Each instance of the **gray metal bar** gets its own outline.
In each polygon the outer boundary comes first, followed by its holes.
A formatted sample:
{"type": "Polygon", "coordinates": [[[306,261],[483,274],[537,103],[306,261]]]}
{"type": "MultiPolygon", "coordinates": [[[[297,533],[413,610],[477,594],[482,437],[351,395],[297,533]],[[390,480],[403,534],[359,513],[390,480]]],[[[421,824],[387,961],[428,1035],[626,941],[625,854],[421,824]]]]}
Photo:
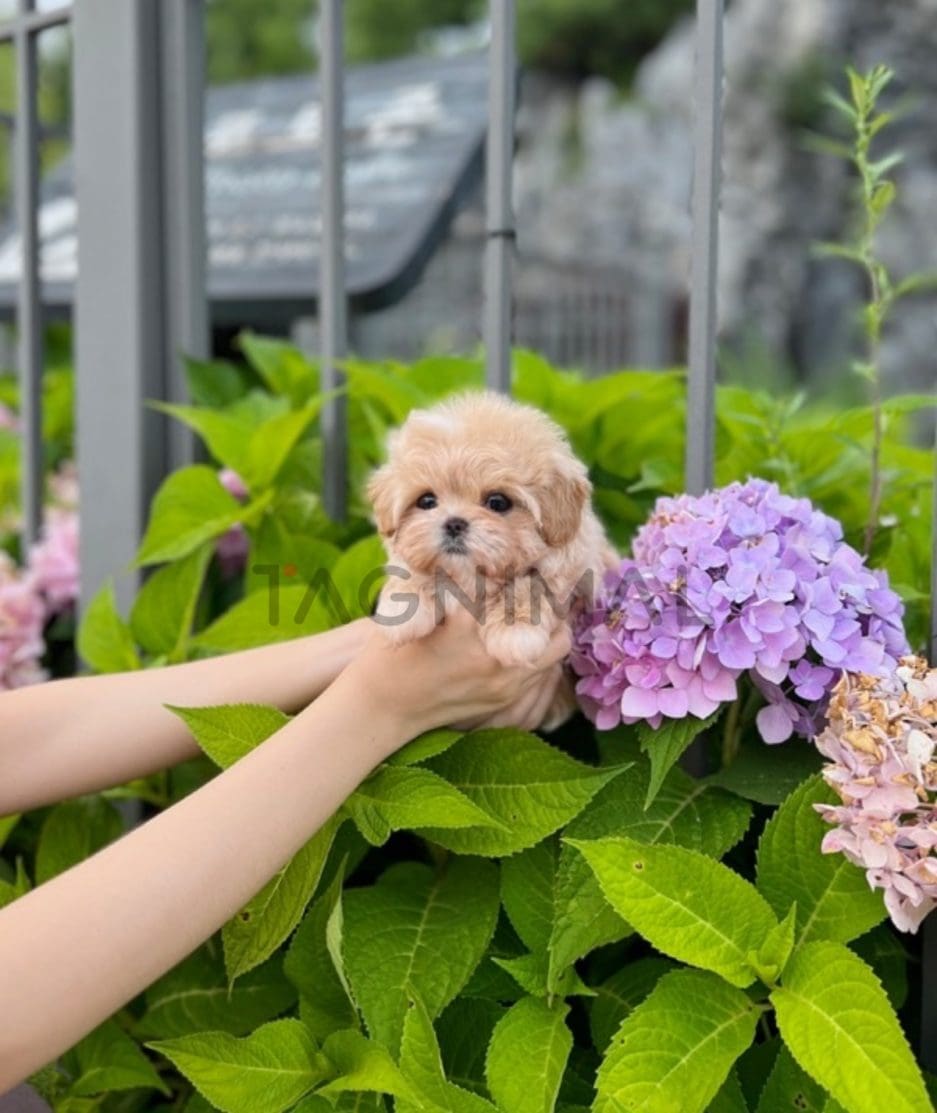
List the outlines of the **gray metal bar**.
{"type": "MultiPolygon", "coordinates": [[[[344,48],[342,0],[323,0],[320,4],[320,75],[322,134],[321,290],[319,311],[321,342],[321,385],[323,390],[330,390],[341,385],[343,377],[337,363],[347,354],[348,311],[345,279],[344,228],[344,48]]],[[[347,434],[346,402],[343,395],[328,402],[322,413],[321,420],[324,460],[324,506],[331,518],[342,519],[346,506],[347,434]]]]}
{"type": "Polygon", "coordinates": [[[0,22],[0,43],[13,40],[21,32],[37,33],[43,30],[69,22],[72,16],[72,11],[69,7],[43,12],[36,12],[29,10],[0,22]]]}
{"type": "Polygon", "coordinates": [[[161,396],[163,377],[160,204],[157,5],[148,0],[77,0],[74,10],[74,151],[79,240],[75,309],[76,334],[77,454],[82,497],[81,564],[83,605],[110,575],[116,579],[119,603],[128,606],[136,581],[126,570],[135,553],[149,501],[166,465],[161,418],[146,409],[146,399],[161,396]]]}
{"type": "Polygon", "coordinates": [[[696,105],[694,175],[692,206],[693,228],[690,303],[685,475],[687,492],[700,493],[712,484],[715,428],[714,408],[716,364],[716,303],[719,193],[720,187],[723,78],[723,0],[697,0],[695,100],[696,105]]]}
{"type": "Polygon", "coordinates": [[[17,305],[18,353],[22,434],[22,508],[24,541],[32,543],[38,536],[41,524],[44,479],[42,433],[42,386],[43,364],[42,315],[40,297],[38,206],[39,192],[38,62],[37,42],[35,33],[23,30],[16,36],[17,103],[14,136],[14,189],[21,248],[21,269],[17,305]]]}
{"type": "Polygon", "coordinates": [[[516,80],[515,24],[515,0],[490,0],[491,41],[489,48],[489,116],[486,149],[486,235],[484,285],[485,297],[483,334],[486,353],[486,380],[491,389],[509,393],[511,384],[511,313],[512,309],[511,270],[513,250],[516,234],[512,202],[512,182],[516,80]]]}
{"type": "MultiPolygon", "coordinates": [[[[167,368],[164,398],[178,403],[188,400],[183,355],[206,359],[210,354],[210,335],[206,285],[206,249],[204,185],[204,16],[202,0],[162,0],[159,6],[161,41],[161,93],[163,165],[162,191],[167,368]]],[[[195,442],[190,431],[178,421],[167,423],[169,465],[174,468],[193,462],[195,442]]]]}

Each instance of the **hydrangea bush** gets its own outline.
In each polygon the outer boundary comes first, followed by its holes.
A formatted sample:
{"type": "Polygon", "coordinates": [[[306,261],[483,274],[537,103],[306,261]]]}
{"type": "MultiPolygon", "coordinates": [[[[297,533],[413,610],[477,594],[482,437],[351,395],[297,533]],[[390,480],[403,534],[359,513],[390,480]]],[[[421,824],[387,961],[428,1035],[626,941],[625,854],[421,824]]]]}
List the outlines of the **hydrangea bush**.
{"type": "Polygon", "coordinates": [[[775,483],[752,479],[695,497],[662,498],[635,537],[632,558],[607,577],[595,607],[579,621],[573,664],[580,677],[576,693],[600,730],[643,720],[655,727],[664,719],[705,718],[738,696],[737,679],[746,673],[768,701],[757,715],[757,729],[768,744],[786,741],[794,731],[810,739],[822,724],[830,691],[842,671],[889,675],[908,648],[902,621],[903,605],[884,572],[870,570],[856,550],[844,541],[842,526],[807,500],[783,494],[775,483]]]}

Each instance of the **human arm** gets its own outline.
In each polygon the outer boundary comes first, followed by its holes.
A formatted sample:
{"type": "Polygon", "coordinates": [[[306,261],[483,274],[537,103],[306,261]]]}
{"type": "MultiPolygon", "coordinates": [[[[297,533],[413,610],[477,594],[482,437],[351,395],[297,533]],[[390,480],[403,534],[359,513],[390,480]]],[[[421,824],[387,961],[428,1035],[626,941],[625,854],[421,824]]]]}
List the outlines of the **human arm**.
{"type": "Polygon", "coordinates": [[[67,798],[115,786],[169,767],[198,754],[186,725],[164,705],[205,706],[234,702],[270,703],[290,713],[301,709],[325,689],[365,643],[371,623],[365,618],[327,632],[259,648],[179,665],[100,676],[70,678],[7,692],[0,695],[0,817],[67,798]]]}
{"type": "Polygon", "coordinates": [[[537,668],[503,668],[486,655],[471,617],[459,612],[425,639],[392,649],[375,632],[358,655],[320,697],[262,745],[199,790],[97,854],[0,911],[0,1093],[59,1054],[184,957],[229,919],[315,832],[374,767],[408,739],[437,725],[497,714],[500,708],[541,697],[542,675],[568,652],[568,633],[559,632],[537,668]]]}

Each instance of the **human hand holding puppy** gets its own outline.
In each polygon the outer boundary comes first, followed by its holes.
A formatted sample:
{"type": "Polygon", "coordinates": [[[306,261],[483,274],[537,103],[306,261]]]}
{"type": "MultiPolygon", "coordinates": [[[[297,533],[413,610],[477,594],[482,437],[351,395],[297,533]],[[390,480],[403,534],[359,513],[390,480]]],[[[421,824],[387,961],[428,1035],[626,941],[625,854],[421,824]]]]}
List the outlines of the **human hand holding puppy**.
{"type": "MultiPolygon", "coordinates": [[[[604,571],[618,561],[590,504],[591,489],[585,466],[574,456],[560,428],[536,409],[492,393],[462,395],[427,410],[412,411],[403,426],[388,438],[388,461],[373,474],[369,487],[376,520],[387,550],[389,578],[379,600],[377,617],[388,643],[397,647],[427,636],[442,618],[464,608],[474,614],[485,649],[504,666],[533,663],[545,650],[556,630],[566,625],[574,609],[590,599],[604,571]]],[[[568,686],[558,685],[555,699],[543,715],[551,726],[560,723],[575,706],[568,686]]]]}

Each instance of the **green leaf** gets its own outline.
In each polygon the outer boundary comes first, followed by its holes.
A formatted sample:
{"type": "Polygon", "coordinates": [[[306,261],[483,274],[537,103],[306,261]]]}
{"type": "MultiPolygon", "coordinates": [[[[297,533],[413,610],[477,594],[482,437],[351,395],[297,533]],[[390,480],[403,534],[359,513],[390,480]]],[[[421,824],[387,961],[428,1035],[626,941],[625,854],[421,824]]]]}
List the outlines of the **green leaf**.
{"type": "Polygon", "coordinates": [[[424,733],[401,748],[388,758],[388,764],[407,766],[420,764],[441,753],[445,752],[463,736],[465,732],[442,728],[424,733]]]}
{"type": "Polygon", "coordinates": [[[431,824],[453,829],[479,826],[506,829],[503,825],[438,775],[425,769],[383,765],[364,781],[346,802],[345,807],[365,838],[374,845],[382,845],[393,831],[431,824]]]}
{"type": "Polygon", "coordinates": [[[120,1091],[139,1088],[156,1089],[168,1096],[170,1092],[159,1076],[155,1068],[135,1042],[112,1018],[100,1026],[79,1042],[74,1049],[79,1074],[69,1089],[74,1096],[88,1096],[103,1092],[120,1091]]]}
{"type": "Polygon", "coordinates": [[[658,950],[677,959],[716,972],[732,984],[745,988],[756,979],[748,957],[778,923],[768,904],[752,885],[723,865],[699,853],[675,846],[648,846],[623,837],[611,837],[593,841],[567,840],[581,851],[598,878],[605,897],[619,913],[658,950]]]}
{"type": "Polygon", "coordinates": [[[782,1046],[760,1097],[756,1113],[780,1113],[789,1109],[794,1113],[824,1113],[827,1099],[826,1092],[798,1066],[788,1049],[782,1046]]]}
{"type": "Polygon", "coordinates": [[[797,907],[795,902],[790,908],[785,918],[767,934],[761,946],[749,956],[753,968],[763,983],[773,985],[783,970],[793,950],[795,937],[797,907]]]}
{"type": "Polygon", "coordinates": [[[196,1034],[173,1040],[158,1041],[149,1045],[168,1059],[212,1105],[226,1113],[283,1113],[327,1076],[328,1065],[301,1023],[293,1018],[270,1022],[242,1040],[220,1031],[196,1034]]]}
{"type": "Polygon", "coordinates": [[[897,1010],[903,1007],[907,999],[908,989],[909,956],[905,948],[896,936],[890,924],[885,923],[850,943],[850,948],[871,967],[884,986],[893,1007],[897,1010]]]}
{"type": "Polygon", "coordinates": [[[213,549],[210,543],[205,543],[184,558],[159,569],[148,578],[138,593],[130,613],[130,628],[136,641],[150,653],[167,657],[171,663],[182,659],[191,628],[196,606],[213,549]]]}
{"type": "Polygon", "coordinates": [[[290,721],[290,717],[273,706],[257,704],[229,704],[210,707],[198,707],[188,708],[169,706],[170,710],[185,722],[201,750],[222,770],[230,767],[290,721]]]}
{"type": "Polygon", "coordinates": [[[750,1113],[736,1070],[734,1068],[730,1073],[714,1099],[707,1108],[707,1113],[750,1113]]]}
{"type": "Polygon", "coordinates": [[[343,622],[372,614],[376,600],[385,577],[383,572],[386,556],[380,537],[374,533],[355,543],[345,550],[332,569],[332,582],[342,604],[342,615],[336,615],[337,621],[343,622]]]}
{"type": "Polygon", "coordinates": [[[136,558],[137,566],[174,560],[187,555],[206,541],[219,536],[236,523],[245,519],[245,508],[225,490],[213,469],[204,465],[195,465],[174,471],[163,483],[154,497],[148,526],[136,558]]]}
{"type": "Polygon", "coordinates": [[[243,372],[235,365],[222,361],[202,361],[189,357],[183,357],[189,394],[193,402],[198,406],[216,409],[222,408],[238,400],[247,391],[243,372]]]}
{"type": "Polygon", "coordinates": [[[604,1052],[621,1023],[649,994],[663,975],[674,969],[673,964],[665,958],[653,956],[630,962],[616,970],[606,981],[595,987],[596,995],[590,1006],[590,1026],[595,1046],[600,1052],[604,1052]]]}
{"type": "Polygon", "coordinates": [[[30,884],[22,858],[17,858],[16,869],[13,882],[0,879],[0,909],[16,900],[30,891],[30,884]]]}
{"type": "Polygon", "coordinates": [[[0,850],[21,818],[21,814],[13,814],[0,818],[0,850]]]}
{"type": "Polygon", "coordinates": [[[571,967],[559,973],[552,982],[548,982],[548,962],[546,954],[527,954],[503,957],[492,956],[493,963],[509,974],[528,995],[549,999],[551,1003],[556,997],[585,996],[592,996],[595,992],[581,980],[575,969],[571,967]]]}
{"type": "Polygon", "coordinates": [[[222,932],[226,970],[232,983],[240,976],[264,962],[289,935],[298,924],[320,878],[337,829],[342,819],[334,815],[320,829],[234,918],[224,925],[222,932]]]}
{"type": "Polygon", "coordinates": [[[407,1082],[419,1097],[414,1101],[398,1098],[395,1103],[395,1113],[495,1113],[495,1107],[480,1096],[460,1088],[446,1078],[430,1013],[420,999],[413,994],[406,1004],[402,1027],[400,1057],[400,1068],[407,1082]]]}
{"type": "Polygon", "coordinates": [[[193,638],[191,644],[196,647],[218,653],[237,651],[289,640],[329,629],[332,624],[328,613],[312,587],[300,584],[255,591],[236,603],[217,619],[193,638]]]}
{"type": "Polygon", "coordinates": [[[318,415],[324,404],[336,392],[331,392],[327,395],[320,395],[301,408],[270,418],[253,432],[248,443],[242,466],[242,476],[249,489],[253,492],[263,490],[275,481],[289,454],[309,426],[318,415]]]}
{"type": "Polygon", "coordinates": [[[505,1113],[553,1113],[560,1085],[573,1044],[572,1034],[564,1021],[569,1011],[566,1003],[559,1003],[551,1007],[542,999],[527,997],[513,1005],[495,1027],[486,1060],[486,1075],[490,1091],[498,1106],[505,1113]]]}
{"type": "Polygon", "coordinates": [[[537,843],[573,818],[602,786],[628,767],[595,768],[580,763],[533,735],[511,729],[494,729],[469,733],[458,740],[450,749],[427,762],[427,766],[457,788],[495,821],[495,826],[448,830],[428,824],[420,830],[425,836],[458,853],[492,856],[509,855],[537,843]]]}
{"type": "Polygon", "coordinates": [[[57,805],[48,814],[41,829],[36,855],[35,872],[37,885],[42,884],[80,862],[119,837],[124,829],[120,815],[112,805],[98,796],[88,796],[57,805]]]}
{"type": "Polygon", "coordinates": [[[922,1078],[899,1023],[877,978],[869,968],[843,945],[833,942],[813,942],[799,947],[786,968],[782,986],[771,993],[781,1035],[800,1065],[851,1113],[929,1113],[932,1109],[922,1078]]]}
{"type": "Polygon", "coordinates": [[[758,848],[757,872],[758,887],[778,915],[784,915],[793,903],[797,904],[797,945],[819,939],[847,942],[866,932],[885,918],[886,912],[880,894],[869,889],[864,873],[840,854],[822,854],[820,848],[822,839],[829,827],[815,810],[814,804],[833,802],[834,796],[819,777],[814,777],[796,789],[778,810],[766,826],[758,848]]]}
{"type": "Polygon", "coordinates": [[[499,1002],[463,996],[459,997],[444,1010],[435,1025],[446,1076],[456,1084],[483,1096],[488,1093],[485,1078],[485,1061],[490,1040],[495,1026],[506,1010],[499,1002]]]}
{"type": "Polygon", "coordinates": [[[299,404],[318,392],[319,386],[319,374],[317,365],[293,345],[278,339],[262,336],[246,331],[239,334],[238,343],[249,363],[273,393],[285,396],[299,404]]]}
{"type": "Polygon", "coordinates": [[[153,984],[146,992],[146,1011],[138,1023],[139,1032],[149,1038],[172,1038],[208,1031],[223,1031],[233,1035],[245,1035],[262,1023],[272,1020],[295,1004],[296,992],[281,972],[278,961],[274,960],[246,974],[233,986],[229,986],[223,963],[215,948],[202,948],[153,984]]]}
{"type": "Polygon", "coordinates": [[[744,994],[712,974],[700,971],[678,970],[662,977],[649,997],[626,1018],[607,1051],[598,1074],[594,1113],[618,1113],[622,1111],[702,1113],[719,1091],[735,1061],[753,1038],[759,1013],[758,1006],[744,994]]]}
{"type": "Polygon", "coordinates": [[[212,456],[219,464],[232,469],[244,478],[245,462],[254,427],[249,418],[244,414],[227,413],[214,409],[152,401],[151,407],[179,421],[195,432],[204,442],[212,456]]]}
{"type": "Polygon", "coordinates": [[[533,847],[506,859],[501,866],[501,894],[505,911],[522,942],[533,952],[547,952],[555,916],[556,878],[559,855],[559,844],[555,838],[549,838],[533,847]]]}
{"type": "Polygon", "coordinates": [[[355,1001],[362,1012],[371,1036],[395,1054],[399,1045],[408,996],[416,992],[434,1017],[458,994],[481,959],[494,930],[499,903],[497,870],[492,863],[450,858],[441,874],[435,874],[429,867],[413,862],[399,863],[389,868],[373,886],[348,890],[344,897],[344,934],[342,956],[355,1001]]]}
{"type": "Polygon", "coordinates": [[[651,765],[651,775],[648,785],[645,806],[649,807],[653,802],[667,774],[697,737],[714,725],[721,713],[721,709],[703,721],[691,716],[675,720],[666,720],[656,729],[644,723],[639,724],[638,731],[642,751],[648,755],[651,765]]]}
{"type": "MultiPolygon", "coordinates": [[[[661,843],[681,845],[718,858],[741,839],[750,821],[751,809],[746,803],[719,790],[702,785],[676,767],[669,773],[649,809],[644,807],[650,770],[641,766],[624,777],[617,778],[599,792],[585,810],[568,825],[566,835],[577,838],[597,838],[609,835],[624,835],[649,844],[661,843]]],[[[630,929],[606,902],[596,877],[581,855],[568,845],[561,849],[556,885],[556,918],[551,937],[551,970],[556,972],[600,945],[620,939],[630,929]]]]}
{"type": "Polygon", "coordinates": [[[76,646],[80,657],[98,673],[118,672],[139,669],[140,663],[130,630],[119,614],[112,581],[108,581],[94,596],[85,611],[78,629],[76,646]]]}
{"type": "MultiPolygon", "coordinates": [[[[321,1039],[333,1031],[358,1025],[358,1015],[342,977],[336,968],[327,941],[329,922],[337,910],[340,919],[343,869],[339,869],[326,890],[311,906],[293,937],[283,963],[284,972],[301,994],[301,1017],[313,1035],[321,1039]]],[[[336,922],[332,933],[341,936],[341,924],[336,922]]]]}
{"type": "Polygon", "coordinates": [[[360,1031],[354,1029],[333,1032],[323,1044],[322,1052],[334,1067],[337,1076],[317,1092],[331,1097],[346,1093],[365,1092],[375,1092],[410,1097],[414,1096],[412,1088],[404,1078],[399,1068],[385,1048],[367,1039],[360,1031]]]}
{"type": "Polygon", "coordinates": [[[281,515],[282,500],[277,500],[270,514],[263,516],[255,532],[248,562],[244,591],[245,595],[271,590],[271,576],[277,575],[279,585],[290,586],[311,584],[334,567],[342,552],[334,545],[310,534],[308,530],[290,526],[281,515]]]}
{"type": "Polygon", "coordinates": [[[822,758],[815,747],[806,742],[793,740],[781,746],[767,746],[759,741],[757,745],[743,748],[732,764],[708,778],[706,783],[720,787],[746,799],[768,805],[778,805],[806,779],[816,773],[822,765],[822,758]]]}

